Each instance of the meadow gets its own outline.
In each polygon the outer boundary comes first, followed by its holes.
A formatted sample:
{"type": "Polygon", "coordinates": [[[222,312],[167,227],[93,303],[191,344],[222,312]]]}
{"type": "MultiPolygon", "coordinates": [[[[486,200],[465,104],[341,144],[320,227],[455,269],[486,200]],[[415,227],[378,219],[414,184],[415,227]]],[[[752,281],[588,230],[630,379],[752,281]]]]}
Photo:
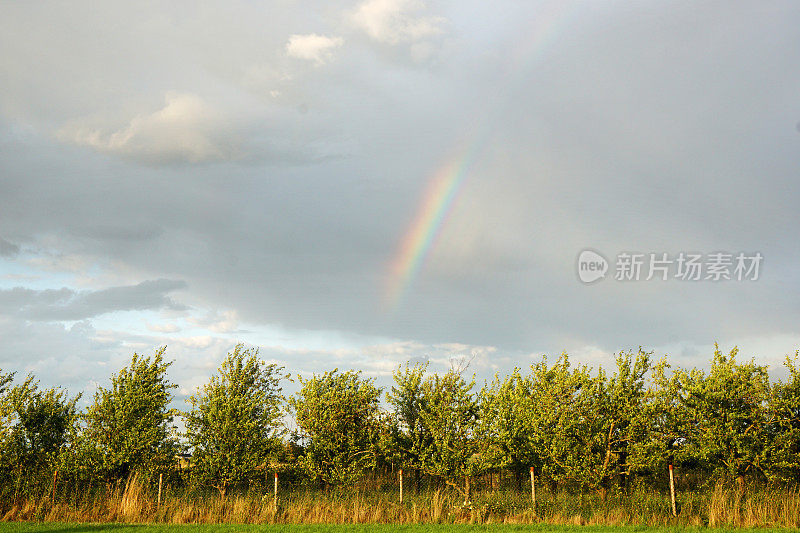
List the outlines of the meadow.
{"type": "Polygon", "coordinates": [[[183,524],[324,525],[388,525],[392,527],[430,525],[498,525],[542,528],[585,527],[661,529],[695,527],[800,527],[800,493],[795,489],[772,489],[754,486],[740,490],[720,484],[713,488],[680,493],[678,515],[672,516],[668,494],[638,488],[626,494],[579,494],[566,491],[539,494],[535,508],[526,492],[507,488],[475,490],[471,501],[465,504],[460,493],[451,490],[426,488],[417,494],[410,492],[399,504],[397,488],[384,486],[362,491],[295,489],[280,492],[276,506],[272,493],[254,490],[221,496],[215,492],[199,494],[184,490],[165,491],[160,504],[154,487],[140,483],[135,476],[127,484],[109,492],[98,492],[91,496],[60,497],[53,503],[49,494],[15,503],[0,502],[0,515],[3,521],[63,523],[106,523],[177,525],[183,524]]]}
{"type": "MultiPolygon", "coordinates": [[[[329,524],[307,525],[242,525],[220,524],[212,525],[110,524],[40,523],[27,522],[23,523],[0,523],[0,533],[98,533],[105,532],[132,533],[243,533],[255,532],[274,533],[377,533],[399,532],[408,533],[437,533],[442,532],[469,533],[488,532],[507,533],[519,531],[531,532],[578,533],[724,533],[741,530],[733,528],[712,528],[669,526],[665,527],[617,526],[565,526],[543,525],[410,525],[337,525],[329,524]]],[[[758,531],[765,533],[780,533],[794,530],[779,528],[765,528],[758,531]]]]}

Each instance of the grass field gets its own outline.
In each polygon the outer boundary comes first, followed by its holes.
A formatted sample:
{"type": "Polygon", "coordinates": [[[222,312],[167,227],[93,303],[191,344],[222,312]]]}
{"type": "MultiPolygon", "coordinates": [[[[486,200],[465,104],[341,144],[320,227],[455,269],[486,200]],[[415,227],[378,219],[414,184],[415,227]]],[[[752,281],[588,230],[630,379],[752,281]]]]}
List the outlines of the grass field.
{"type": "Polygon", "coordinates": [[[402,505],[397,502],[396,494],[389,492],[343,494],[301,491],[284,493],[276,509],[272,500],[257,493],[234,495],[224,498],[212,493],[204,496],[170,495],[159,505],[143,486],[131,482],[124,491],[100,494],[73,502],[57,502],[54,506],[47,495],[37,500],[0,501],[0,520],[9,524],[0,527],[17,531],[95,531],[106,527],[120,529],[126,524],[161,524],[146,527],[161,531],[182,530],[182,524],[208,530],[244,530],[267,526],[280,531],[385,531],[455,528],[484,531],[492,529],[542,531],[573,531],[575,525],[582,531],[598,529],[613,531],[674,531],[706,526],[713,528],[782,527],[800,531],[800,495],[795,491],[772,491],[764,489],[746,494],[721,490],[681,493],[678,517],[671,516],[668,499],[661,494],[640,491],[603,498],[596,495],[543,494],[535,510],[524,493],[504,492],[476,494],[473,502],[466,508],[458,494],[436,492],[409,496],[402,505]],[[94,523],[79,530],[66,524],[94,523]]]}
{"type": "Polygon", "coordinates": [[[280,494],[277,506],[270,495],[256,490],[222,497],[216,492],[194,494],[181,490],[166,490],[160,503],[153,488],[134,477],[118,489],[90,493],[66,492],[54,502],[52,492],[35,499],[0,499],[0,531],[96,531],[127,528],[164,531],[183,531],[190,527],[205,531],[241,531],[259,529],[279,531],[401,531],[453,530],[600,531],[726,531],[718,528],[792,528],[783,531],[800,531],[800,490],[751,487],[743,491],[726,489],[720,483],[712,490],[684,491],[679,494],[677,516],[672,515],[668,495],[640,489],[605,495],[542,491],[535,507],[524,492],[504,489],[476,491],[467,505],[460,494],[440,489],[408,494],[401,504],[396,490],[348,491],[286,490],[280,494]]]}
{"type": "MultiPolygon", "coordinates": [[[[371,525],[357,524],[335,525],[201,525],[145,525],[110,523],[104,524],[47,523],[34,522],[0,522],[0,533],[100,533],[104,532],[121,533],[254,533],[388,533],[393,532],[416,533],[443,533],[447,532],[464,533],[482,532],[493,533],[529,532],[542,533],[548,532],[561,533],[712,533],[741,532],[742,529],[728,528],[678,527],[608,526],[565,526],[543,525],[498,525],[426,524],[422,525],[406,524],[381,524],[371,525]]],[[[758,528],[757,533],[796,532],[798,529],[758,528]]]]}

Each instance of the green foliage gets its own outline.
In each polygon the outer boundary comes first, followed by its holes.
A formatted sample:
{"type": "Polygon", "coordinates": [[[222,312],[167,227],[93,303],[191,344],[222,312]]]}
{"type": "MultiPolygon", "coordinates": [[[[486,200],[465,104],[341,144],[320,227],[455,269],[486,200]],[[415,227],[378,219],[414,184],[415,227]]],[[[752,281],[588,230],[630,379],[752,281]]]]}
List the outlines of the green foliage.
{"type": "Polygon", "coordinates": [[[167,347],[161,347],[152,357],[142,357],[134,352],[130,365],[111,378],[111,388],[100,387],[95,394],[93,403],[85,414],[86,427],[76,448],[80,455],[80,461],[91,464],[92,469],[108,480],[126,478],[134,472],[146,475],[165,469],[174,463],[177,444],[172,423],[176,412],[168,407],[172,399],[170,390],[178,386],[167,381],[166,372],[171,363],[162,361],[167,347]]]}
{"type": "Polygon", "coordinates": [[[305,444],[305,455],[300,459],[302,468],[313,479],[320,479],[331,485],[349,485],[359,480],[367,469],[375,466],[379,443],[380,423],[378,406],[381,390],[374,386],[373,380],[360,378],[360,372],[350,371],[340,373],[336,369],[307,380],[299,378],[302,388],[288,401],[294,412],[299,431],[299,436],[305,444]]]}
{"type": "Polygon", "coordinates": [[[9,386],[12,382],[15,374],[14,372],[6,374],[3,373],[1,368],[0,371],[0,397],[3,397],[8,390],[9,386]]]}
{"type": "Polygon", "coordinates": [[[64,447],[68,445],[77,416],[76,403],[80,396],[68,398],[66,391],[53,388],[41,390],[38,383],[31,375],[24,382],[8,391],[7,386],[10,380],[0,379],[3,388],[7,391],[2,399],[5,429],[0,440],[0,470],[4,479],[14,485],[16,491],[29,492],[28,488],[34,487],[48,479],[58,464],[64,447]]]}
{"type": "Polygon", "coordinates": [[[648,422],[643,414],[645,399],[644,377],[649,367],[649,354],[640,350],[638,354],[620,353],[616,358],[617,372],[609,378],[601,368],[594,377],[587,366],[571,367],[568,355],[564,354],[550,367],[545,359],[532,366],[530,375],[524,377],[517,368],[502,382],[498,377],[482,392],[484,416],[483,433],[490,438],[493,466],[510,468],[520,474],[532,466],[542,480],[552,483],[565,483],[588,489],[606,491],[615,477],[624,485],[636,466],[630,459],[640,457],[636,447],[646,439],[648,422]]]}
{"type": "Polygon", "coordinates": [[[540,476],[545,465],[545,445],[544,432],[550,429],[541,427],[545,422],[544,411],[541,404],[542,388],[534,385],[539,373],[545,369],[544,362],[538,366],[532,366],[533,376],[523,376],[518,368],[514,369],[511,374],[501,381],[499,375],[495,376],[493,382],[481,390],[481,401],[482,413],[480,431],[487,441],[486,456],[492,467],[511,469],[519,478],[532,466],[540,476]]]}
{"type": "Polygon", "coordinates": [[[776,443],[770,430],[772,423],[771,414],[767,408],[771,398],[771,388],[766,366],[757,365],[752,361],[742,364],[735,361],[739,349],[735,348],[725,356],[716,346],[709,374],[696,369],[689,371],[679,369],[676,373],[676,380],[680,387],[678,393],[683,429],[685,453],[695,457],[711,467],[715,472],[742,483],[745,475],[767,474],[768,460],[776,443]]]}
{"type": "MultiPolygon", "coordinates": [[[[430,444],[421,449],[420,458],[422,467],[429,475],[441,477],[450,485],[457,486],[455,480],[474,475],[484,468],[484,458],[481,454],[482,446],[478,443],[476,434],[479,418],[479,408],[478,397],[473,391],[475,381],[467,382],[457,370],[451,370],[442,376],[435,374],[427,377],[422,384],[421,393],[423,400],[419,414],[420,421],[430,435],[430,444]]],[[[470,488],[465,487],[466,497],[470,488]]]]}
{"type": "Polygon", "coordinates": [[[497,376],[477,394],[474,382],[455,369],[441,375],[427,373],[427,365],[398,367],[386,399],[392,413],[383,413],[378,406],[382,391],[358,372],[330,372],[300,380],[301,390],[287,401],[299,427],[293,443],[283,441],[281,381],[283,369],[259,360],[256,351],[239,345],[226,357],[215,374],[189,401],[185,439],[194,454],[187,474],[176,469],[175,453],[179,448],[170,405],[172,398],[163,348],[149,358],[133,354],[131,364],[112,377],[110,387],[99,389],[86,413],[78,414],[75,399],[58,389],[41,389],[32,376],[13,387],[13,374],[0,374],[0,491],[40,497],[53,487],[54,469],[60,484],[92,486],[138,474],[173,474],[173,484],[188,481],[216,488],[223,496],[230,488],[262,482],[264,474],[280,467],[288,484],[310,479],[328,485],[353,486],[371,469],[375,481],[396,466],[412,470],[416,481],[423,472],[435,486],[443,481],[470,496],[470,484],[485,482],[479,475],[489,473],[492,487],[511,470],[518,486],[530,466],[535,469],[538,480],[551,488],[595,492],[597,498],[621,497],[637,485],[666,489],[667,465],[674,462],[685,486],[728,479],[743,487],[745,482],[800,482],[800,352],[786,359],[787,380],[771,384],[765,366],[738,361],[736,348],[726,355],[716,348],[708,371],[669,368],[665,358],[651,366],[651,354],[645,351],[617,353],[614,372],[572,364],[565,353],[552,364],[544,358],[525,373],[516,368],[508,377],[497,376]]]}
{"type": "Polygon", "coordinates": [[[13,381],[15,373],[4,374],[0,368],[0,440],[5,440],[9,433],[13,424],[13,411],[9,397],[7,393],[10,385],[13,381]]]}
{"type": "Polygon", "coordinates": [[[544,360],[531,368],[530,387],[534,394],[529,401],[532,410],[529,429],[531,433],[531,447],[536,450],[541,462],[541,477],[546,480],[592,486],[597,485],[596,474],[593,468],[593,452],[602,448],[597,441],[600,422],[596,419],[597,381],[592,379],[588,368],[584,366],[573,368],[566,353],[549,368],[544,360]]]}
{"type": "Polygon", "coordinates": [[[600,484],[608,487],[611,480],[616,477],[623,488],[634,473],[646,469],[650,462],[649,456],[640,452],[642,445],[650,439],[650,422],[645,407],[649,401],[645,378],[650,368],[652,353],[643,351],[641,347],[635,355],[631,352],[620,352],[616,357],[617,370],[608,381],[599,383],[601,388],[600,416],[604,423],[600,426],[601,435],[604,439],[604,449],[595,459],[602,462],[599,472],[600,484]]]}
{"type": "Polygon", "coordinates": [[[682,405],[682,389],[680,376],[673,372],[669,372],[670,367],[665,357],[652,366],[652,385],[648,393],[648,401],[643,407],[645,417],[649,422],[649,429],[648,438],[636,446],[635,450],[640,457],[648,458],[649,469],[665,471],[669,464],[680,463],[691,459],[685,447],[678,445],[685,442],[688,429],[683,418],[684,413],[682,405]]]}
{"type": "Polygon", "coordinates": [[[800,351],[795,353],[794,357],[787,357],[785,363],[789,376],[787,383],[780,382],[774,385],[771,403],[771,409],[774,416],[771,429],[774,437],[773,453],[769,467],[768,476],[774,479],[800,481],[800,366],[798,362],[800,351]]]}
{"type": "Polygon", "coordinates": [[[429,430],[422,420],[422,413],[426,406],[426,399],[423,394],[423,381],[427,365],[418,364],[414,366],[406,366],[404,370],[399,369],[393,373],[395,383],[386,396],[387,401],[393,408],[394,430],[391,434],[391,441],[385,445],[393,459],[403,467],[418,470],[422,469],[422,456],[424,452],[431,444],[431,435],[429,430]]]}
{"type": "Polygon", "coordinates": [[[218,371],[202,389],[188,400],[192,409],[185,415],[188,444],[193,453],[192,462],[193,475],[202,483],[215,487],[224,495],[229,487],[242,483],[253,476],[259,468],[263,470],[270,456],[280,448],[282,395],[280,385],[282,367],[260,361],[257,357],[257,350],[247,349],[238,344],[224,359],[218,371]]]}

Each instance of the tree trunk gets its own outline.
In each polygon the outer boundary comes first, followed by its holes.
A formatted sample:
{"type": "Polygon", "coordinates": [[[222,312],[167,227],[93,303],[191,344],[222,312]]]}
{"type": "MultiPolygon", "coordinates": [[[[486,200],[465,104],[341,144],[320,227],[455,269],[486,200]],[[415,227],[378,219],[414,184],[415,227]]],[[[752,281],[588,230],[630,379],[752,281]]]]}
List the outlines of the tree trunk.
{"type": "Polygon", "coordinates": [[[621,468],[618,482],[620,489],[623,494],[627,494],[629,473],[627,463],[627,452],[623,451],[619,453],[619,457],[621,468]]]}

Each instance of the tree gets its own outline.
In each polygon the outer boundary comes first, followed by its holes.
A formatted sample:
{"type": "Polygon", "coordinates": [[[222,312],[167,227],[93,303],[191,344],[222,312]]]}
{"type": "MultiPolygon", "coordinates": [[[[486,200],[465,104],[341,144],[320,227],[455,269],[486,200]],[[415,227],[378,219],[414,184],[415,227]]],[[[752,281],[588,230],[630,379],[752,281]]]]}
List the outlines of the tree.
{"type": "Polygon", "coordinates": [[[85,415],[86,427],[83,433],[84,443],[94,457],[86,459],[94,462],[107,480],[125,478],[133,473],[150,474],[173,463],[177,447],[173,423],[175,411],[169,408],[172,397],[170,390],[178,386],[167,381],[166,372],[171,363],[162,361],[167,347],[162,347],[155,352],[152,358],[133,354],[130,365],[111,378],[111,387],[107,389],[102,387],[95,393],[94,401],[85,415]]]}
{"type": "Polygon", "coordinates": [[[264,467],[267,460],[280,446],[282,398],[280,384],[282,367],[260,361],[257,357],[258,350],[246,349],[240,344],[224,359],[217,372],[198,393],[189,398],[191,409],[186,415],[187,437],[192,453],[193,473],[201,482],[215,487],[223,497],[229,488],[248,479],[260,468],[264,467]]]}
{"type": "Polygon", "coordinates": [[[5,410],[8,427],[0,442],[0,467],[19,489],[39,487],[50,475],[58,465],[63,447],[68,444],[71,430],[77,419],[76,403],[80,397],[68,398],[66,391],[53,388],[41,390],[38,382],[30,374],[26,380],[9,391],[5,400],[5,410]]]}
{"type": "Polygon", "coordinates": [[[767,473],[770,478],[796,481],[800,480],[800,366],[797,361],[800,357],[800,350],[792,357],[786,357],[785,365],[789,374],[788,382],[775,384],[770,405],[770,410],[773,414],[773,423],[770,429],[774,437],[773,453],[770,458],[770,464],[767,473]]]}
{"type": "Polygon", "coordinates": [[[597,378],[592,378],[586,366],[572,368],[568,356],[565,352],[551,367],[547,365],[546,359],[532,366],[528,387],[532,394],[529,406],[530,410],[527,420],[529,435],[528,445],[533,459],[539,458],[541,462],[541,477],[553,485],[566,482],[585,488],[597,488],[599,481],[592,457],[593,450],[601,449],[597,440],[601,422],[597,419],[598,383],[605,379],[601,371],[597,378]]]}
{"type": "Polygon", "coordinates": [[[605,494],[614,478],[619,478],[622,487],[638,465],[631,460],[639,457],[634,452],[648,430],[646,420],[641,413],[645,399],[644,376],[649,367],[649,354],[640,349],[637,355],[621,352],[616,357],[617,371],[609,378],[601,368],[594,377],[586,366],[571,367],[568,354],[564,354],[550,367],[545,359],[531,366],[531,373],[524,377],[517,368],[502,383],[498,376],[483,393],[484,422],[482,432],[489,436],[495,466],[510,467],[518,476],[531,466],[536,470],[540,479],[551,484],[568,483],[605,494]]]}
{"type": "Polygon", "coordinates": [[[466,500],[470,498],[470,477],[484,468],[484,457],[479,453],[481,449],[476,440],[476,433],[479,417],[479,405],[477,396],[472,392],[474,381],[467,382],[457,370],[450,370],[443,376],[435,375],[430,376],[422,383],[422,395],[424,399],[420,413],[420,419],[430,435],[431,444],[421,450],[421,463],[427,474],[442,478],[446,483],[458,489],[456,480],[464,479],[465,483],[463,492],[466,500]]]}
{"type": "Polygon", "coordinates": [[[422,456],[424,452],[431,444],[431,437],[430,432],[423,422],[421,414],[425,407],[426,399],[423,395],[423,380],[427,365],[418,364],[414,366],[407,366],[402,372],[399,367],[393,374],[395,383],[386,397],[388,402],[394,409],[393,415],[394,429],[391,440],[388,446],[393,456],[403,467],[414,469],[415,490],[419,491],[420,473],[422,466],[422,456]]]}
{"type": "Polygon", "coordinates": [[[522,479],[522,474],[532,467],[540,474],[543,466],[542,449],[542,428],[538,427],[539,413],[536,398],[537,393],[533,387],[531,378],[523,375],[517,367],[502,382],[497,374],[493,381],[481,391],[481,402],[483,415],[480,422],[480,431],[490,444],[487,448],[488,457],[493,467],[509,469],[515,474],[518,486],[522,479]]]}
{"type": "Polygon", "coordinates": [[[13,410],[7,393],[10,385],[13,381],[15,373],[4,374],[0,368],[0,440],[5,439],[7,436],[13,423],[12,416],[13,410]]]}
{"type": "Polygon", "coordinates": [[[295,415],[300,437],[305,445],[305,454],[300,462],[301,466],[310,477],[332,485],[349,485],[357,482],[368,468],[374,467],[380,430],[378,402],[382,391],[375,387],[373,380],[360,378],[360,372],[350,371],[340,373],[336,369],[320,376],[314,375],[308,380],[299,377],[302,388],[288,401],[295,415]]]}
{"type": "Polygon", "coordinates": [[[603,383],[603,406],[604,410],[602,434],[606,436],[601,469],[602,483],[607,488],[613,478],[618,478],[620,488],[626,489],[628,482],[636,472],[645,469],[648,464],[648,458],[637,451],[649,440],[650,422],[645,414],[648,395],[645,383],[645,376],[649,370],[652,352],[645,352],[640,347],[636,356],[630,351],[616,354],[616,371],[607,382],[603,383]]]}
{"type": "Polygon", "coordinates": [[[3,373],[2,369],[0,369],[0,398],[2,398],[8,390],[9,386],[12,382],[15,374],[14,372],[6,374],[3,373]]]}
{"type": "Polygon", "coordinates": [[[694,369],[690,371],[680,370],[676,372],[681,389],[680,400],[686,422],[685,430],[687,451],[712,467],[714,471],[736,481],[741,489],[744,484],[746,475],[765,474],[775,443],[770,430],[772,413],[766,408],[770,401],[771,388],[766,366],[757,365],[752,361],[741,365],[735,360],[739,350],[735,348],[725,356],[716,345],[714,355],[709,373],[694,369]]]}
{"type": "Polygon", "coordinates": [[[648,437],[634,448],[635,462],[646,465],[646,469],[653,473],[664,473],[670,465],[679,465],[687,468],[697,460],[690,447],[686,445],[693,426],[687,418],[685,407],[686,392],[682,385],[682,371],[670,371],[670,367],[665,356],[652,367],[652,384],[648,394],[648,400],[643,407],[643,416],[649,423],[648,437]]]}

